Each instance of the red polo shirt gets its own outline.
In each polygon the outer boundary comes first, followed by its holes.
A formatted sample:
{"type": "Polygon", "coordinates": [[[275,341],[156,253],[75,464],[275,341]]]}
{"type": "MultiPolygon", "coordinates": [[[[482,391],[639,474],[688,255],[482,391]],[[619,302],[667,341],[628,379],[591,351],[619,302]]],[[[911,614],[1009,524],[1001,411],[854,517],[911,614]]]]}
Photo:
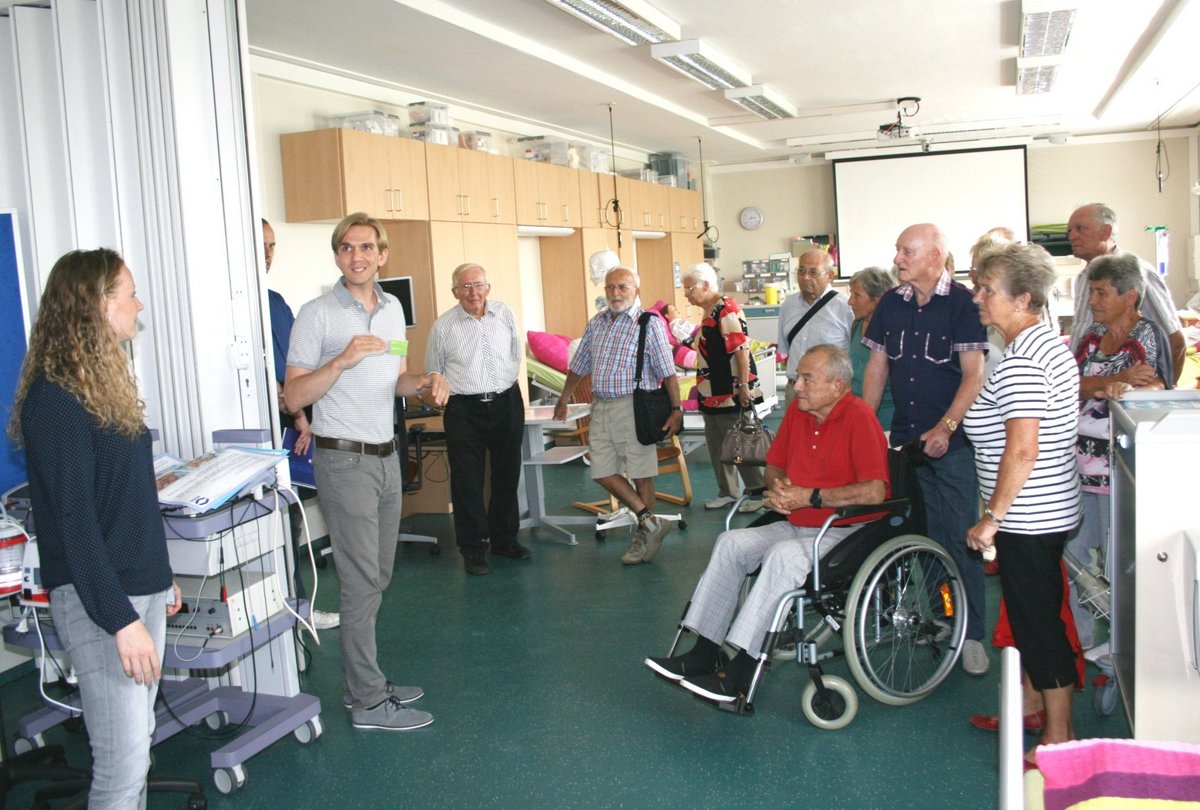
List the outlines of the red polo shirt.
{"type": "MultiPolygon", "coordinates": [[[[784,471],[789,480],[796,486],[826,489],[881,479],[885,484],[885,499],[891,496],[886,439],[877,418],[865,401],[849,393],[836,403],[825,421],[819,425],[813,414],[801,410],[793,403],[787,409],[779,431],[767,454],[767,463],[784,471]]],[[[829,508],[817,509],[807,507],[793,510],[788,519],[794,526],[819,527],[834,511],[829,508]]],[[[836,521],[834,525],[849,525],[866,521],[868,516],[836,521]]]]}

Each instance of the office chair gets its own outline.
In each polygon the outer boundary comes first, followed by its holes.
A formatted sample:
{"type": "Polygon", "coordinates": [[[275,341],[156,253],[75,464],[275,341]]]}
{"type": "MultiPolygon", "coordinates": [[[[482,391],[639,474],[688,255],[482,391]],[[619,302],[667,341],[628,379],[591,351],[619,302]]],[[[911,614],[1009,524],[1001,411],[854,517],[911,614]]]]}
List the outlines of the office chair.
{"type": "MultiPolygon", "coordinates": [[[[396,412],[397,438],[397,452],[401,454],[402,490],[405,495],[421,490],[423,484],[423,442],[426,425],[419,423],[408,425],[406,421],[407,410],[404,398],[397,398],[396,412]]],[[[402,542],[431,543],[430,556],[440,556],[441,550],[437,537],[405,532],[402,525],[398,540],[402,542]]]]}

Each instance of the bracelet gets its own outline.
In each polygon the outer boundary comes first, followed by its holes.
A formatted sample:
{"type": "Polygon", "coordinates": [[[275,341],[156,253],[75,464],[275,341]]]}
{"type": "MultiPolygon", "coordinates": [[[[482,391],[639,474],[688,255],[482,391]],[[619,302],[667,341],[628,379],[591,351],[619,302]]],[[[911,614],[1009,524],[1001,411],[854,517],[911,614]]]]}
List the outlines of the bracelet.
{"type": "Polygon", "coordinates": [[[984,517],[992,522],[998,527],[1002,524],[1002,519],[996,516],[989,507],[985,507],[984,512],[984,517]]]}

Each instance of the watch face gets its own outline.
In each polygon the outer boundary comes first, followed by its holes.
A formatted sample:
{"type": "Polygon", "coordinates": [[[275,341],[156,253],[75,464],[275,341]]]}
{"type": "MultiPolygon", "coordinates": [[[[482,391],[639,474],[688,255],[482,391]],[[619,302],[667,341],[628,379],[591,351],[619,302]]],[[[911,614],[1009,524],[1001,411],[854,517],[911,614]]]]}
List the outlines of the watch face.
{"type": "Polygon", "coordinates": [[[759,228],[763,222],[763,215],[760,209],[753,207],[748,207],[741,210],[739,219],[741,226],[748,230],[753,230],[759,228]]]}

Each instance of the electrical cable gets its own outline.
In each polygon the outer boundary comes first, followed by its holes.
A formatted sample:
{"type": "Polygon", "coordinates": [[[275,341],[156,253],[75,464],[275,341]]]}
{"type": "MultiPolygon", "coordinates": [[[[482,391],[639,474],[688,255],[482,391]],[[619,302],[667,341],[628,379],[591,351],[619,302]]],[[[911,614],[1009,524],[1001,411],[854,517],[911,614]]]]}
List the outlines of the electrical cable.
{"type": "Polygon", "coordinates": [[[704,195],[704,189],[706,188],[705,177],[705,166],[703,158],[703,153],[702,138],[697,136],[700,167],[700,188],[702,207],[702,219],[704,227],[700,234],[697,235],[696,239],[705,239],[709,245],[715,246],[719,240],[719,230],[716,226],[709,223],[707,216],[707,204],[704,195]]]}
{"type": "Polygon", "coordinates": [[[613,121],[613,103],[607,103],[610,128],[610,149],[612,165],[614,196],[608,202],[605,207],[605,222],[616,229],[618,253],[623,245],[621,227],[623,218],[620,206],[616,168],[615,139],[615,133],[613,121]],[[608,219],[608,210],[610,205],[615,217],[615,223],[608,219]]]}

